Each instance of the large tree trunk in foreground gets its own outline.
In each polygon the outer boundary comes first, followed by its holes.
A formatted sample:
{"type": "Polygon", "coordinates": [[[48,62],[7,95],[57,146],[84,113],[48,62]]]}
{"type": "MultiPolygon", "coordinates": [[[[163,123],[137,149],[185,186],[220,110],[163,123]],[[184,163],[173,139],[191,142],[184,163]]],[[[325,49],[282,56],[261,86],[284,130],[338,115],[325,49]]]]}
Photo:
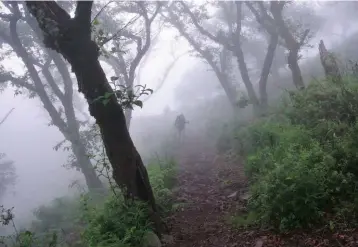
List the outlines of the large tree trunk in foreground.
{"type": "Polygon", "coordinates": [[[146,169],[143,164],[142,160],[133,143],[128,131],[123,110],[118,102],[102,68],[99,62],[99,49],[96,43],[91,40],[91,14],[92,2],[77,2],[75,17],[71,18],[69,14],[61,8],[54,1],[44,2],[32,2],[28,1],[26,4],[30,12],[37,20],[41,29],[44,33],[44,42],[48,47],[57,51],[72,65],[72,69],[77,78],[79,91],[83,93],[89,105],[89,112],[95,118],[100,130],[107,155],[113,168],[113,177],[118,185],[125,189],[127,198],[136,198],[149,203],[153,212],[155,223],[159,235],[163,230],[158,213],[154,197],[146,169]],[[110,93],[109,101],[106,105],[98,98],[110,93]]]}

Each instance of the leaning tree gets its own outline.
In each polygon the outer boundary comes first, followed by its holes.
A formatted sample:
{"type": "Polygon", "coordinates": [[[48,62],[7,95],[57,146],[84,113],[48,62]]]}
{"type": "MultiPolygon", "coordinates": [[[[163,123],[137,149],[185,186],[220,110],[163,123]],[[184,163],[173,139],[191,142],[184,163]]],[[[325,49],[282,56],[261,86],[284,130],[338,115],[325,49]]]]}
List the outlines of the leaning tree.
{"type": "MultiPolygon", "coordinates": [[[[168,15],[167,20],[171,22],[196,50],[200,52],[196,39],[193,43],[188,39],[188,35],[183,35],[185,30],[191,28],[201,34],[203,38],[220,47],[221,52],[219,61],[222,69],[223,62],[227,64],[227,54],[225,59],[222,59],[222,56],[228,53],[237,59],[237,67],[241,75],[242,81],[245,86],[250,101],[256,113],[266,108],[267,102],[267,98],[266,87],[268,78],[278,42],[279,36],[278,30],[268,33],[256,33],[252,32],[247,34],[247,13],[243,7],[242,2],[217,3],[218,9],[222,9],[223,17],[218,28],[211,30],[204,25],[204,21],[209,19],[204,10],[198,8],[194,5],[189,4],[183,1],[177,1],[168,8],[168,15]],[[260,98],[255,91],[253,82],[249,72],[247,54],[245,54],[244,49],[242,45],[250,35],[255,37],[264,36],[268,44],[260,74],[259,85],[260,98]]],[[[233,96],[232,83],[222,82],[221,75],[227,76],[227,71],[223,70],[217,73],[215,68],[219,67],[213,63],[211,64],[213,52],[209,52],[209,49],[202,50],[201,55],[209,62],[217,75],[232,104],[238,104],[243,107],[249,102],[243,98],[237,102],[235,92],[233,96]],[[210,59],[205,58],[210,54],[210,59]]]]}
{"type": "Polygon", "coordinates": [[[1,25],[5,26],[0,31],[0,36],[1,50],[3,55],[14,56],[20,60],[24,65],[24,76],[18,75],[9,70],[2,69],[0,73],[0,86],[10,82],[16,89],[14,94],[27,94],[30,98],[37,97],[40,101],[48,114],[51,120],[50,124],[56,127],[70,144],[69,150],[71,151],[67,168],[75,168],[81,171],[85,178],[87,186],[91,190],[102,188],[102,184],[95,171],[90,159],[87,154],[86,144],[81,135],[80,129],[82,122],[77,118],[74,106],[74,101],[75,93],[72,79],[67,65],[60,55],[53,50],[45,49],[42,43],[42,33],[38,26],[36,21],[25,8],[23,12],[22,4],[15,2],[4,3],[9,13],[5,13],[5,8],[0,14],[1,25]]]}
{"type": "MultiPolygon", "coordinates": [[[[143,201],[149,202],[153,213],[153,218],[158,233],[162,232],[163,228],[159,217],[155,200],[146,169],[138,152],[134,145],[127,128],[125,116],[117,97],[121,93],[113,89],[108,81],[99,61],[100,51],[98,45],[92,38],[92,1],[77,1],[74,18],[54,1],[46,1],[42,2],[28,1],[26,5],[31,14],[35,17],[43,33],[44,38],[43,42],[47,47],[60,53],[70,64],[77,79],[79,91],[83,93],[88,103],[90,114],[94,117],[99,128],[107,155],[113,170],[113,177],[116,182],[125,192],[126,198],[137,198],[143,201]]],[[[142,2],[143,6],[147,3],[142,2]]]]}

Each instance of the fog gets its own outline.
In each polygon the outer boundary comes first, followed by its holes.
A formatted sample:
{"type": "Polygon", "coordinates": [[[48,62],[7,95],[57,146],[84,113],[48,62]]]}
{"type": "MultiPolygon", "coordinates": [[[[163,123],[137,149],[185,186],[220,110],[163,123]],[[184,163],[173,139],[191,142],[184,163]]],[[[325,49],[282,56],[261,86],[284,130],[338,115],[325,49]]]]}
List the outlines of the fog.
{"type": "MultiPolygon", "coordinates": [[[[176,56],[194,50],[183,37],[176,38],[179,32],[173,27],[167,24],[162,29],[146,62],[135,77],[140,77],[140,83],[154,90],[152,95],[142,97],[144,101],[142,108],[134,107],[132,122],[130,126],[130,133],[145,163],[158,153],[170,152],[170,142],[175,136],[174,122],[177,115],[183,113],[190,122],[188,126],[188,135],[201,133],[206,135],[211,132],[214,138],[214,125],[220,126],[234,116],[230,104],[220,83],[212,69],[201,57],[194,53],[186,54],[179,58],[161,86],[161,81],[167,68],[176,56]]],[[[38,97],[30,99],[26,93],[14,96],[14,87],[8,84],[0,96],[0,119],[13,107],[14,110],[0,127],[0,152],[6,154],[6,160],[12,160],[16,168],[17,179],[15,185],[7,190],[6,195],[1,200],[6,207],[14,207],[15,221],[19,224],[26,224],[30,222],[32,217],[32,212],[36,207],[48,203],[56,197],[77,193],[79,188],[69,185],[78,180],[85,187],[83,175],[74,169],[67,169],[63,166],[72,152],[60,149],[56,151],[54,147],[65,138],[56,126],[49,126],[51,120],[38,97]]],[[[309,71],[313,67],[304,65],[317,58],[319,41],[324,40],[327,49],[341,49],[342,44],[358,33],[358,27],[354,18],[354,13],[350,13],[350,8],[343,5],[338,7],[331,6],[332,2],[306,3],[320,21],[312,21],[304,16],[300,20],[313,30],[313,37],[307,42],[312,46],[302,48],[300,63],[303,76],[306,82],[310,80],[313,73],[322,74],[321,67],[314,71],[309,71]]],[[[27,70],[14,53],[6,53],[13,48],[2,44],[2,73],[10,72],[19,76],[24,75],[27,70]]],[[[287,87],[293,87],[289,71],[286,64],[280,71],[281,81],[269,79],[268,86],[269,100],[272,92],[277,93],[287,87]]],[[[232,58],[233,68],[232,76],[238,83],[238,90],[246,92],[240,74],[237,68],[235,58],[232,58]]],[[[102,63],[108,78],[114,75],[114,71],[106,62],[102,63]]],[[[85,115],[88,115],[87,104],[82,95],[79,96],[85,115]]],[[[2,31],[8,33],[6,21],[2,20],[2,31]]],[[[250,107],[240,111],[242,115],[251,114],[250,107]]],[[[259,76],[254,75],[252,81],[256,89],[259,76]]],[[[247,65],[254,70],[258,67],[254,62],[247,65]]],[[[74,92],[78,96],[76,79],[74,92]]],[[[154,24],[153,28],[159,31],[158,24],[154,24]]],[[[248,43],[244,47],[255,49],[248,43]]],[[[211,23],[216,21],[208,20],[207,25],[211,23]]],[[[4,5],[0,12],[6,11],[4,5]]],[[[303,14],[298,11],[297,15],[303,14]]],[[[96,122],[91,118],[92,123],[96,122]]]]}

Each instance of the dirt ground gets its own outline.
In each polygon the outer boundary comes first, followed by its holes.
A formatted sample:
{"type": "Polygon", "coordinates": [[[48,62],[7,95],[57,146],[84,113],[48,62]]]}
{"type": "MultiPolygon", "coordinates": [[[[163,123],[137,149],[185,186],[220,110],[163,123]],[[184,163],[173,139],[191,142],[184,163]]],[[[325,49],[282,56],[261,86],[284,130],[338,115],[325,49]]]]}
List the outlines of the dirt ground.
{"type": "Polygon", "coordinates": [[[177,206],[176,211],[166,220],[171,231],[171,241],[167,241],[164,247],[264,247],[268,246],[281,247],[305,246],[309,247],[342,246],[358,246],[358,234],[356,229],[345,232],[336,233],[319,230],[312,232],[297,232],[284,235],[279,235],[269,231],[265,231],[257,228],[234,228],[228,219],[233,215],[245,212],[248,187],[245,178],[241,162],[229,164],[222,158],[216,156],[216,150],[203,139],[198,136],[184,139],[178,158],[179,167],[178,184],[175,190],[175,195],[177,206]]]}

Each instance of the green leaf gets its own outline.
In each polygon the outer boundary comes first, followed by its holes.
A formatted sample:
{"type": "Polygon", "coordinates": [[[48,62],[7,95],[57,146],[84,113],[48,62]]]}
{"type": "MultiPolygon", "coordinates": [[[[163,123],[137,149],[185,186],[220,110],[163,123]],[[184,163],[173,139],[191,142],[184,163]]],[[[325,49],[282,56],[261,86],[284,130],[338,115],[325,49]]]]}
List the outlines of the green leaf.
{"type": "Polygon", "coordinates": [[[110,98],[113,94],[114,93],[106,92],[104,96],[105,100],[106,99],[110,98]]]}
{"type": "Polygon", "coordinates": [[[333,221],[329,221],[329,226],[331,231],[333,231],[335,227],[334,224],[334,222],[333,221]]]}
{"type": "Polygon", "coordinates": [[[145,89],[148,91],[149,91],[152,95],[153,91],[152,89],[145,89]]]}
{"type": "Polygon", "coordinates": [[[133,104],[138,106],[142,108],[143,106],[143,102],[139,100],[137,100],[133,102],[133,104]]]}
{"type": "Polygon", "coordinates": [[[97,18],[91,23],[94,25],[99,25],[100,23],[98,19],[97,18]]]}
{"type": "Polygon", "coordinates": [[[108,98],[106,99],[105,99],[102,101],[103,105],[107,105],[109,103],[110,99],[108,98]]]}

